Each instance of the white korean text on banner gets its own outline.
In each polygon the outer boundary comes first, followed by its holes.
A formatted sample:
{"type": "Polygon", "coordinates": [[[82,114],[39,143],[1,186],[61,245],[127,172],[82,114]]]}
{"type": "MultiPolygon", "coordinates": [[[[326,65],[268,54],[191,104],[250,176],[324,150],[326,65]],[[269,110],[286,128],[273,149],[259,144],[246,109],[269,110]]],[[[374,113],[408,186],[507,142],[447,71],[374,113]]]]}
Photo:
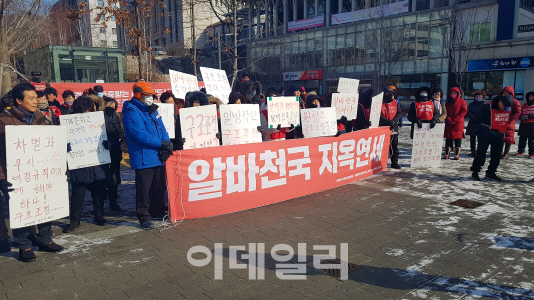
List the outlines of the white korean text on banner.
{"type": "Polygon", "coordinates": [[[196,76],[172,70],[169,70],[169,74],[171,83],[171,86],[174,96],[180,99],[185,99],[185,95],[189,92],[194,91],[198,91],[199,89],[198,84],[198,80],[196,76]]]}
{"type": "Polygon", "coordinates": [[[257,127],[261,126],[260,121],[260,113],[258,104],[232,104],[228,105],[223,105],[220,107],[221,133],[223,145],[232,145],[241,144],[262,142],[262,136],[261,132],[258,132],[257,127]]]}
{"type": "Polygon", "coordinates": [[[358,109],[359,93],[332,93],[332,104],[331,106],[335,108],[336,112],[336,118],[339,120],[344,115],[349,121],[357,118],[357,113],[358,109]]]}
{"type": "Polygon", "coordinates": [[[201,72],[207,93],[212,95],[220,99],[222,103],[227,104],[229,95],[231,92],[231,87],[230,87],[226,73],[224,70],[208,68],[204,67],[200,67],[201,72]]]}
{"type": "Polygon", "coordinates": [[[166,103],[158,103],[156,104],[158,107],[158,111],[162,118],[162,121],[165,127],[170,139],[174,139],[175,137],[175,133],[174,112],[174,104],[166,103]]]}
{"type": "Polygon", "coordinates": [[[207,105],[205,106],[200,106],[180,109],[180,120],[182,136],[185,139],[184,150],[219,146],[219,141],[216,135],[218,132],[217,112],[216,105],[207,105]]]}
{"type": "Polygon", "coordinates": [[[383,92],[373,97],[372,100],[370,112],[370,116],[369,120],[371,124],[370,128],[374,128],[379,127],[379,124],[382,107],[383,96],[383,92]]]}
{"type": "Polygon", "coordinates": [[[289,128],[292,123],[295,127],[300,126],[299,101],[299,97],[293,97],[270,97],[267,99],[268,117],[268,122],[269,128],[276,128],[280,124],[282,128],[289,128]]]}
{"type": "Polygon", "coordinates": [[[11,198],[9,207],[10,221],[10,227],[13,229],[40,224],[65,217],[69,215],[69,204],[68,185],[66,173],[67,167],[67,128],[60,126],[20,126],[8,125],[6,129],[6,145],[7,179],[13,186],[14,190],[10,194],[11,198]]]}
{"type": "Polygon", "coordinates": [[[60,116],[60,124],[67,127],[67,139],[71,146],[71,150],[67,156],[68,167],[72,170],[92,166],[106,164],[111,162],[109,150],[104,148],[102,142],[107,139],[107,132],[106,132],[104,115],[101,110],[96,112],[65,115],[60,116]]]}
{"type": "Polygon", "coordinates": [[[314,137],[329,136],[333,136],[337,134],[337,130],[336,109],[333,107],[324,107],[326,108],[321,108],[301,109],[302,128],[304,137],[309,138],[314,137]]]}
{"type": "Polygon", "coordinates": [[[340,77],[339,79],[337,91],[340,93],[358,93],[359,80],[357,79],[352,79],[340,77]]]}
{"type": "Polygon", "coordinates": [[[416,125],[414,129],[411,162],[411,167],[439,167],[440,165],[444,132],[445,124],[441,123],[435,125],[434,129],[430,129],[430,123],[423,123],[423,126],[420,130],[416,125]]]}

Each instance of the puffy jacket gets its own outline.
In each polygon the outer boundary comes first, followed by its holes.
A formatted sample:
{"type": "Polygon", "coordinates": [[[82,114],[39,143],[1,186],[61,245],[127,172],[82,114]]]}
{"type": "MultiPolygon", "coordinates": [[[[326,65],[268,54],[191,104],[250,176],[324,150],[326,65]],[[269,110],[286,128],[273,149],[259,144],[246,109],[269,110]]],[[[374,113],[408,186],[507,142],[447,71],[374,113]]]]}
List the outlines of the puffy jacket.
{"type": "Polygon", "coordinates": [[[72,183],[85,184],[93,183],[97,181],[102,181],[104,187],[111,186],[113,182],[112,172],[109,164],[105,164],[101,165],[71,170],[69,170],[70,180],[72,183]]]}
{"type": "Polygon", "coordinates": [[[107,135],[108,140],[112,146],[110,150],[111,158],[112,160],[116,160],[121,161],[122,159],[122,151],[120,146],[121,142],[124,138],[124,131],[121,124],[119,117],[115,113],[109,114],[104,113],[104,116],[107,135]]]}
{"type": "Polygon", "coordinates": [[[158,155],[162,140],[169,141],[169,137],[161,118],[157,110],[157,105],[152,105],[149,113],[149,107],[138,100],[134,98],[125,102],[123,108],[123,122],[126,139],[130,156],[130,162],[132,169],[143,169],[165,165],[159,160],[158,155]]]}
{"type": "Polygon", "coordinates": [[[511,86],[506,86],[501,93],[501,97],[502,96],[502,92],[509,92],[514,98],[514,100],[511,107],[511,112],[510,116],[509,125],[505,133],[504,142],[504,143],[511,144],[515,144],[515,127],[516,121],[519,117],[521,114],[521,105],[519,101],[515,99],[515,92],[513,87],[511,86]]]}
{"type": "Polygon", "coordinates": [[[475,100],[469,104],[468,109],[467,115],[466,115],[469,119],[469,121],[466,130],[466,135],[476,135],[478,126],[478,124],[473,120],[480,109],[485,102],[486,101],[477,101],[475,100]]]}
{"type": "Polygon", "coordinates": [[[447,117],[445,120],[445,128],[444,137],[447,139],[463,139],[464,135],[464,119],[467,113],[467,106],[465,100],[460,98],[461,94],[457,87],[452,87],[449,91],[447,99],[448,99],[445,105],[447,113],[447,117]],[[451,92],[456,92],[459,96],[453,100],[450,96],[451,92]]]}

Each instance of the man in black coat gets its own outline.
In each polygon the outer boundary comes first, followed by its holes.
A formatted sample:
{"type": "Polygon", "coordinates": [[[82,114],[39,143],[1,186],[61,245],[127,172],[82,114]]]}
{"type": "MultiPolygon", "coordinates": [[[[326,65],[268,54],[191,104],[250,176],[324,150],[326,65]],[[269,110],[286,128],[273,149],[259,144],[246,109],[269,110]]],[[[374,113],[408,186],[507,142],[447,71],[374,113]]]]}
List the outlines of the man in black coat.
{"type": "Polygon", "coordinates": [[[120,164],[122,160],[122,150],[120,145],[124,139],[124,130],[119,118],[115,113],[118,104],[115,99],[108,97],[104,97],[105,103],[104,116],[108,141],[110,144],[111,168],[114,177],[113,184],[107,190],[107,195],[110,202],[110,208],[115,211],[120,211],[121,209],[117,202],[118,198],[118,186],[121,182],[120,169],[120,164]]]}

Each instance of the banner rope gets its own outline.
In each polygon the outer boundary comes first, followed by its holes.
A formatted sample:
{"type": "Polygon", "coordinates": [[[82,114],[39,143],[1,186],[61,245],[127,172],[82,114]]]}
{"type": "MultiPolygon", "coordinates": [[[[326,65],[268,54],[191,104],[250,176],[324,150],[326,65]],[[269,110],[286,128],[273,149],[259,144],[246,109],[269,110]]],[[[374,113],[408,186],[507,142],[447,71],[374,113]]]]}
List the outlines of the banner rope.
{"type": "MultiPolygon", "coordinates": [[[[178,151],[179,157],[178,165],[178,169],[180,176],[180,201],[183,213],[182,219],[178,221],[172,222],[172,220],[170,216],[170,213],[164,216],[164,217],[161,223],[155,228],[159,229],[160,233],[166,229],[175,228],[184,221],[185,217],[185,209],[183,203],[183,175],[181,169],[181,157],[182,159],[181,151],[178,151]]],[[[168,190],[168,185],[167,187],[167,192],[168,190]]]]}

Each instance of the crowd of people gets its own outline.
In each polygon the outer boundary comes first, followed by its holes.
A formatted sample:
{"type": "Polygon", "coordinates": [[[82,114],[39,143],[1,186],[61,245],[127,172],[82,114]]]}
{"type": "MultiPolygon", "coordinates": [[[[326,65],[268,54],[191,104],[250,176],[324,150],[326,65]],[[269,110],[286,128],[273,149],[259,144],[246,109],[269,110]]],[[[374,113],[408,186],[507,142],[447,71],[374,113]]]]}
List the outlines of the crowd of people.
{"type": "MultiPolygon", "coordinates": [[[[142,229],[153,229],[153,219],[164,218],[168,209],[165,200],[166,182],[165,163],[175,150],[182,150],[185,142],[181,134],[179,113],[182,108],[216,104],[218,108],[224,102],[206,93],[204,89],[187,93],[184,99],[179,99],[170,91],[165,91],[159,98],[148,82],[140,80],[133,85],[133,98],[123,104],[121,119],[117,112],[118,104],[116,100],[106,96],[102,86],[98,85],[83,91],[83,95],[75,99],[74,91],[67,90],[62,93],[62,104],[58,100],[58,91],[41,83],[39,73],[33,73],[32,82],[19,84],[3,98],[0,116],[0,147],[4,154],[0,156],[0,189],[8,203],[11,184],[6,176],[5,125],[59,125],[59,116],[103,111],[108,139],[102,142],[103,147],[110,150],[111,163],[71,170],[67,173],[71,185],[70,206],[70,222],[62,231],[69,234],[80,227],[85,194],[89,189],[93,202],[95,225],[106,226],[104,215],[104,202],[109,199],[109,207],[115,211],[120,211],[118,189],[121,182],[120,167],[123,156],[123,149],[127,147],[131,168],[135,170],[136,214],[142,229]],[[174,104],[175,138],[171,140],[157,110],[159,102],[174,104]]],[[[506,87],[491,101],[487,101],[485,91],[475,92],[475,100],[467,106],[459,88],[453,87],[448,91],[446,101],[443,101],[443,91],[438,88],[420,87],[415,94],[415,99],[408,108],[407,119],[412,123],[410,137],[427,122],[432,129],[438,123],[445,123],[443,159],[459,160],[464,135],[470,135],[470,156],[474,158],[471,168],[473,180],[480,180],[479,173],[485,163],[487,150],[491,146],[491,158],[486,173],[486,179],[501,180],[496,173],[500,160],[508,158],[510,145],[515,143],[514,137],[516,120],[520,119],[518,156],[523,156],[528,142],[528,156],[534,159],[534,92],[527,93],[523,108],[514,97],[513,87],[506,87]],[[470,118],[464,134],[464,117],[470,118]]],[[[257,129],[262,135],[263,141],[271,141],[304,138],[301,127],[293,124],[285,128],[268,126],[268,109],[265,98],[281,96],[294,96],[300,99],[299,108],[315,108],[332,106],[332,91],[321,97],[314,91],[307,92],[304,88],[292,84],[286,90],[269,87],[263,92],[261,83],[250,81],[247,76],[236,87],[227,100],[228,104],[259,104],[261,124],[257,129]]],[[[14,246],[19,248],[19,259],[26,262],[37,259],[31,247],[38,246],[41,251],[58,252],[64,248],[52,241],[51,222],[41,224],[12,230],[14,246]]],[[[379,126],[388,126],[391,131],[390,150],[391,168],[402,169],[399,164],[398,133],[403,124],[403,115],[395,86],[388,86],[382,89],[383,95],[379,126]]],[[[369,128],[372,98],[375,93],[372,89],[359,90],[358,112],[355,119],[348,121],[344,115],[337,122],[337,135],[369,128]]],[[[0,223],[0,252],[10,251],[8,229],[3,219],[0,223]]],[[[5,219],[4,207],[0,204],[0,218],[5,219]]]]}

